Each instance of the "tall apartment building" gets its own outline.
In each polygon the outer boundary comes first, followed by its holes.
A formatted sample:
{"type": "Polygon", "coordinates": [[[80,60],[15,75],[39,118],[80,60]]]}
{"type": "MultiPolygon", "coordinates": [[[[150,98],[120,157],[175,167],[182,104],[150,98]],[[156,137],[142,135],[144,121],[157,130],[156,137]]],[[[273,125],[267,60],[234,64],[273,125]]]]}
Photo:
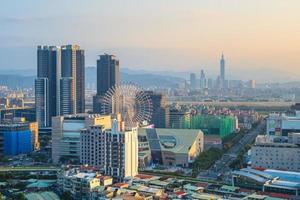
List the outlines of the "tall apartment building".
{"type": "Polygon", "coordinates": [[[254,145],[251,150],[251,165],[253,168],[276,169],[280,170],[293,171],[300,171],[300,146],[299,148],[300,142],[300,133],[289,133],[288,137],[278,137],[262,136],[258,136],[254,145]]]}
{"type": "Polygon", "coordinates": [[[81,50],[78,45],[66,45],[64,46],[38,46],[37,51],[37,77],[35,81],[35,92],[36,114],[38,123],[40,128],[51,126],[51,119],[53,116],[57,116],[65,114],[71,114],[82,113],[85,111],[84,90],[84,50],[81,50]]]}
{"type": "Polygon", "coordinates": [[[120,75],[119,60],[117,60],[116,56],[112,55],[104,54],[105,55],[100,55],[100,59],[97,60],[97,93],[93,98],[93,112],[96,113],[101,113],[101,100],[108,90],[116,85],[120,85],[120,75]]]}
{"type": "Polygon", "coordinates": [[[89,128],[82,130],[81,135],[81,160],[82,164],[87,164],[95,166],[103,169],[105,175],[112,176],[116,180],[120,181],[127,177],[134,177],[138,172],[138,147],[137,128],[134,128],[130,131],[119,131],[118,121],[113,119],[113,124],[111,129],[107,129],[102,126],[90,126],[89,128]]]}
{"type": "Polygon", "coordinates": [[[67,162],[72,161],[70,162],[79,163],[80,157],[80,134],[81,130],[90,126],[95,125],[102,125],[106,127],[110,127],[111,119],[110,121],[110,116],[105,116],[82,114],[77,114],[75,115],[68,115],[53,117],[52,120],[52,159],[53,163],[59,163],[60,161],[67,162]]]}

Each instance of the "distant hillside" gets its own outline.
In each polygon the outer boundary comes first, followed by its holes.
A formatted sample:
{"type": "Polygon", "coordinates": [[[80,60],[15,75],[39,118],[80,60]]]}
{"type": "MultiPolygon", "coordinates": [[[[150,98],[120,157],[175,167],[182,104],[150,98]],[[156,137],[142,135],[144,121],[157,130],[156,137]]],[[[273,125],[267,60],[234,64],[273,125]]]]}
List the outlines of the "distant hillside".
{"type": "MultiPolygon", "coordinates": [[[[123,72],[123,70],[122,70],[120,76],[121,74],[121,81],[124,82],[130,82],[135,83],[143,87],[174,87],[179,83],[183,81],[183,79],[176,77],[160,75],[157,75],[149,73],[134,73],[136,72],[131,73],[123,72]]],[[[87,67],[86,70],[86,84],[95,86],[96,84],[96,67],[87,67]]]]}
{"type": "MultiPolygon", "coordinates": [[[[135,83],[143,87],[175,87],[179,83],[184,80],[181,78],[169,76],[153,74],[149,73],[135,73],[133,70],[130,74],[131,71],[125,72],[121,71],[121,82],[130,82],[135,83]]],[[[28,70],[26,73],[22,70],[18,70],[14,71],[0,71],[0,85],[6,85],[11,88],[30,87],[34,87],[35,71],[33,70],[28,70]]],[[[87,67],[85,71],[86,86],[95,89],[96,87],[96,67],[87,67]]]]}
{"type": "Polygon", "coordinates": [[[14,88],[30,88],[34,87],[34,82],[35,76],[31,76],[13,75],[7,75],[0,74],[0,85],[9,86],[7,87],[14,88]]]}

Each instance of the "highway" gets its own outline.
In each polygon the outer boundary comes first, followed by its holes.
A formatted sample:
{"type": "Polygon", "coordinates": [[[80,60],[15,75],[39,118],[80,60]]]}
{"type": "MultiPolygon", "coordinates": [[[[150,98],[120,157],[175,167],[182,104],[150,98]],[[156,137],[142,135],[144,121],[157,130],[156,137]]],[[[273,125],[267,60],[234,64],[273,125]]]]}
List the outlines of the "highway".
{"type": "Polygon", "coordinates": [[[265,128],[266,124],[267,123],[263,120],[257,127],[251,130],[242,137],[240,141],[232,146],[217,162],[208,170],[206,174],[202,174],[198,176],[202,178],[205,177],[215,178],[220,174],[225,174],[225,173],[230,171],[231,170],[229,167],[232,162],[236,159],[238,155],[244,148],[247,144],[251,144],[255,139],[258,134],[265,128]]]}

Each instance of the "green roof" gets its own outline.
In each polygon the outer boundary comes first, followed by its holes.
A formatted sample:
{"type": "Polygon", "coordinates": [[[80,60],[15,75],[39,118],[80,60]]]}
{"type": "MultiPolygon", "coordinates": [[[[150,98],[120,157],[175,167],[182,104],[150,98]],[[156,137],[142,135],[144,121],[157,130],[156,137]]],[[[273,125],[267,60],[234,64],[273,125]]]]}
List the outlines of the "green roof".
{"type": "Polygon", "coordinates": [[[25,194],[26,199],[29,200],[60,200],[59,196],[57,195],[53,192],[41,192],[39,193],[31,193],[25,194]]]}
{"type": "Polygon", "coordinates": [[[162,181],[156,180],[152,180],[154,181],[150,181],[149,183],[155,185],[164,187],[170,184],[169,182],[162,181]]]}
{"type": "Polygon", "coordinates": [[[282,198],[278,198],[272,197],[268,197],[264,200],[285,200],[282,198]]]}
{"type": "Polygon", "coordinates": [[[46,188],[54,184],[55,181],[51,181],[47,180],[43,181],[44,180],[39,180],[37,181],[32,183],[26,186],[28,188],[46,188]]]}
{"type": "Polygon", "coordinates": [[[238,187],[231,186],[225,185],[224,185],[219,189],[224,190],[234,192],[240,188],[238,187]]]}
{"type": "Polygon", "coordinates": [[[183,186],[184,189],[192,191],[197,191],[201,189],[203,189],[203,187],[199,187],[189,184],[187,184],[183,186]]]}

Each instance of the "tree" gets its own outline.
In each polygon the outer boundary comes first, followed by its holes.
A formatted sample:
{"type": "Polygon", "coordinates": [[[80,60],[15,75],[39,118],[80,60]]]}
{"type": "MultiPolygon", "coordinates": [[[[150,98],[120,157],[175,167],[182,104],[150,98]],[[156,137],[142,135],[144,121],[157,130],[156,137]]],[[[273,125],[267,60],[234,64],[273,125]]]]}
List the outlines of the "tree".
{"type": "Polygon", "coordinates": [[[72,197],[70,192],[64,192],[61,196],[61,200],[72,200],[72,197]]]}
{"type": "Polygon", "coordinates": [[[0,192],[0,200],[3,200],[4,199],[2,194],[0,192]]]}
{"type": "Polygon", "coordinates": [[[19,193],[15,196],[16,200],[26,200],[26,198],[24,194],[23,193],[19,193]]]}

